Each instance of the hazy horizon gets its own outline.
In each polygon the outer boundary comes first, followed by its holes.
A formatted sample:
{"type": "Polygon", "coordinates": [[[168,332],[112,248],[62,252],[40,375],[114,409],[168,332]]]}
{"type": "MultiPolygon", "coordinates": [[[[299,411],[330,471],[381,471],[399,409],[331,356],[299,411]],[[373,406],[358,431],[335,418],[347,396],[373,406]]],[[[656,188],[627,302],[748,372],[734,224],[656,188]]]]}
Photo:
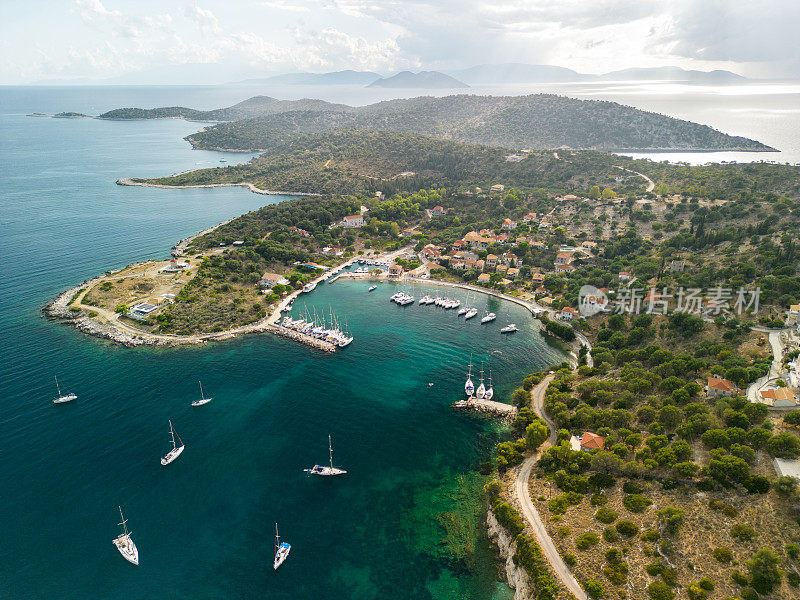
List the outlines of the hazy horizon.
{"type": "Polygon", "coordinates": [[[755,79],[800,79],[800,52],[794,43],[794,24],[800,21],[800,4],[781,0],[762,6],[738,0],[677,1],[666,6],[653,0],[608,0],[592,3],[570,0],[555,5],[539,0],[464,0],[411,0],[403,3],[379,0],[242,0],[226,2],[171,0],[130,3],[119,0],[46,1],[38,3],[0,5],[3,59],[0,63],[0,85],[24,85],[41,83],[136,84],[219,84],[289,73],[324,73],[344,70],[373,71],[385,76],[406,70],[433,70],[445,73],[477,65],[514,63],[557,66],[592,75],[632,68],[673,67],[701,71],[724,70],[755,79]]]}

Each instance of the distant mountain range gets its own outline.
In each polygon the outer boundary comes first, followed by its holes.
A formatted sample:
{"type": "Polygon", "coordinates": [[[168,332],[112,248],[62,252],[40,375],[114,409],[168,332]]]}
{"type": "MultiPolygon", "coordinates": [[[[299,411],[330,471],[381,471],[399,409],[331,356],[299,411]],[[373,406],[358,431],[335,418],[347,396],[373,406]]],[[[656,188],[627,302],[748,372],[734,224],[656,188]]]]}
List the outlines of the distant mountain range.
{"type": "Polygon", "coordinates": [[[292,73],[260,79],[248,79],[238,82],[240,84],[266,84],[289,85],[368,85],[382,77],[379,73],[367,71],[344,70],[335,72],[323,73],[292,73]]]}
{"type": "Polygon", "coordinates": [[[386,78],[381,78],[371,83],[366,87],[420,89],[447,89],[466,88],[470,86],[450,76],[440,72],[434,71],[423,71],[416,73],[409,71],[403,71],[393,76],[386,78]]]}

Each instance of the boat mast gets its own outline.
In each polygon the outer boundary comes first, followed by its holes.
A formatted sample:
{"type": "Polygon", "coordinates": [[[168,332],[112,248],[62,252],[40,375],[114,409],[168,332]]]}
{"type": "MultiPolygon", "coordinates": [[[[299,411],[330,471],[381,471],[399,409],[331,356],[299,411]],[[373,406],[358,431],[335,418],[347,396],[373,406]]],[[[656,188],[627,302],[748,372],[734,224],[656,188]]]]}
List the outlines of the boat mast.
{"type": "Polygon", "coordinates": [[[201,394],[201,399],[204,399],[202,384],[200,380],[199,383],[201,394]]]}
{"type": "Polygon", "coordinates": [[[329,455],[331,471],[333,469],[332,460],[332,449],[331,436],[329,433],[329,455]]]}
{"type": "Polygon", "coordinates": [[[57,380],[57,376],[54,376],[55,382],[57,386],[58,396],[61,397],[60,387],[57,380]]]}
{"type": "Polygon", "coordinates": [[[124,530],[124,535],[127,536],[129,535],[126,524],[126,520],[124,518],[121,508],[121,506],[118,506],[120,513],[121,517],[121,521],[120,525],[122,525],[124,530]]]}
{"type": "Polygon", "coordinates": [[[176,447],[174,430],[172,425],[171,420],[169,420],[170,430],[172,443],[173,445],[173,451],[176,447]]]}
{"type": "Polygon", "coordinates": [[[275,524],[276,532],[275,550],[276,556],[277,554],[279,543],[278,526],[277,521],[275,524]]]}

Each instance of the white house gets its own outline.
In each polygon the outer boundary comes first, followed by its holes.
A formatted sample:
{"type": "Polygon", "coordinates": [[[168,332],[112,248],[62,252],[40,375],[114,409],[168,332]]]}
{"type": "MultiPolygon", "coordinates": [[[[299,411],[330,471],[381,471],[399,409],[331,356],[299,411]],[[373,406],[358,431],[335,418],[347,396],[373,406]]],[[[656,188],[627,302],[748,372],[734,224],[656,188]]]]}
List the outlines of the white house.
{"type": "Polygon", "coordinates": [[[364,220],[363,215],[360,214],[358,215],[345,216],[341,223],[344,227],[349,228],[359,228],[364,226],[364,220]]]}

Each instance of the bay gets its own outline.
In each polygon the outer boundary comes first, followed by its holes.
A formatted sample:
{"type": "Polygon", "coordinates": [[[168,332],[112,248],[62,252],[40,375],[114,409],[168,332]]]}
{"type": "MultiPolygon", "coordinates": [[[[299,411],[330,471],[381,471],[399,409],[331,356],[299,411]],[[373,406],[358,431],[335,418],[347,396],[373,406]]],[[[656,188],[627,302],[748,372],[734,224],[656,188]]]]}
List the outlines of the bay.
{"type": "MultiPolygon", "coordinates": [[[[200,229],[284,197],[255,195],[239,188],[168,190],[115,186],[117,177],[157,175],[249,156],[192,151],[181,138],[198,127],[182,121],[115,122],[27,118],[25,112],[63,109],[62,91],[37,90],[35,104],[24,110],[9,110],[8,95],[2,95],[0,166],[0,452],[0,598],[149,598],[508,598],[508,587],[496,581],[491,549],[480,535],[476,470],[500,435],[496,426],[448,407],[462,395],[467,361],[491,368],[498,398],[508,397],[524,375],[561,359],[559,352],[545,343],[522,307],[484,298],[480,301],[499,315],[496,324],[463,323],[452,311],[390,304],[391,285],[368,294],[365,283],[339,281],[303,296],[302,302],[346,319],[356,341],[332,356],[266,334],[221,343],[187,349],[123,349],[40,317],[40,306],[60,291],[105,270],[152,257],[166,257],[172,243],[200,229]],[[468,564],[445,552],[440,517],[445,514],[457,515],[475,545],[468,564]],[[118,533],[118,505],[122,505],[140,552],[140,567],[127,564],[110,542],[118,533]],[[330,481],[306,476],[301,470],[326,459],[328,432],[333,436],[336,462],[350,473],[330,481]],[[168,418],[187,446],[180,458],[165,468],[158,461],[168,448],[168,418]],[[275,521],[293,553],[277,573],[271,569],[275,521]],[[55,375],[79,400],[67,405],[53,405],[55,375]],[[199,395],[198,379],[214,400],[202,408],[189,407],[199,395]],[[524,330],[510,337],[500,336],[499,327],[513,320],[524,330]]],[[[154,92],[127,90],[127,103],[94,90],[74,91],[75,107],[143,104],[154,92]]]]}

